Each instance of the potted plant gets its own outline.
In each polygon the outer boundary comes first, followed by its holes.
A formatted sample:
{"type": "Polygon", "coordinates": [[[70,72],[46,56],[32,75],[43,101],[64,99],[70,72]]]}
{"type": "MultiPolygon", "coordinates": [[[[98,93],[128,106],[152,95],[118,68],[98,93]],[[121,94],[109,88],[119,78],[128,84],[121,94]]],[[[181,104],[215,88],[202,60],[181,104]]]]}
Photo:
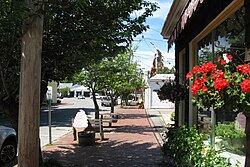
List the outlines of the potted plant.
{"type": "MultiPolygon", "coordinates": [[[[191,85],[190,90],[193,97],[192,101],[197,107],[210,109],[213,113],[214,109],[220,109],[224,107],[232,111],[238,111],[240,110],[244,112],[247,118],[247,122],[246,131],[248,133],[250,126],[250,120],[248,116],[250,107],[250,66],[247,64],[240,64],[234,59],[232,55],[226,54],[228,55],[218,56],[217,63],[208,62],[204,63],[200,66],[194,66],[192,71],[186,75],[186,79],[190,81],[191,85]]],[[[246,159],[246,166],[250,166],[250,157],[246,159]]],[[[246,145],[246,151],[250,151],[250,146],[246,145]]],[[[212,130],[213,134],[212,141],[214,144],[214,130],[212,130]]],[[[212,117],[215,118],[215,117],[212,113],[212,117]]],[[[249,139],[245,139],[248,141],[249,139]]]]}
{"type": "Polygon", "coordinates": [[[157,94],[160,100],[169,100],[169,101],[174,103],[178,101],[183,100],[187,97],[188,90],[187,90],[186,86],[183,85],[175,82],[176,81],[169,81],[171,82],[167,82],[159,89],[161,90],[157,90],[157,94]]]}

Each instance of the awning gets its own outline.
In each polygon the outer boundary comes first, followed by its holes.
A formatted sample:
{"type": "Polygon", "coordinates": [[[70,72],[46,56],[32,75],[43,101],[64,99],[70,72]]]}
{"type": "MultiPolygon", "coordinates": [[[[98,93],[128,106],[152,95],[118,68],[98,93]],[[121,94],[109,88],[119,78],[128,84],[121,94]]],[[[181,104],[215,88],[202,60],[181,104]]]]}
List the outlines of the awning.
{"type": "Polygon", "coordinates": [[[175,0],[168,15],[167,19],[165,22],[164,27],[162,31],[166,30],[168,32],[162,32],[163,37],[168,39],[168,50],[170,49],[178,36],[181,30],[184,29],[185,25],[187,22],[188,18],[191,18],[192,15],[196,9],[198,5],[204,1],[205,0],[190,0],[189,3],[180,3],[182,1],[176,0],[175,0]],[[178,20],[177,23],[173,19],[178,20]],[[176,13],[176,9],[179,12],[179,13],[176,13]],[[170,25],[172,23],[176,25],[170,25]],[[170,24],[167,25],[167,23],[171,23],[170,24]],[[183,5],[185,5],[186,4],[185,8],[183,5]],[[180,13],[181,11],[183,13],[180,13]],[[176,17],[173,17],[174,16],[176,17]]]}

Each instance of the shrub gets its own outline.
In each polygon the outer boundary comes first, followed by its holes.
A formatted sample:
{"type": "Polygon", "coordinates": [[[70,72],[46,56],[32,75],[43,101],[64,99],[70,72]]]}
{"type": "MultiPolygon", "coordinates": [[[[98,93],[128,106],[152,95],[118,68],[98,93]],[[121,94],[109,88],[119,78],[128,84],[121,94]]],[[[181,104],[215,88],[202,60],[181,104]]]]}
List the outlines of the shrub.
{"type": "Polygon", "coordinates": [[[169,157],[169,156],[173,158],[178,165],[180,167],[190,167],[194,166],[201,167],[214,166],[227,167],[231,166],[231,165],[228,159],[219,156],[219,153],[214,150],[215,149],[205,147],[203,143],[203,138],[202,134],[199,134],[197,130],[195,128],[191,128],[183,126],[179,127],[176,127],[169,130],[165,135],[165,142],[164,142],[162,150],[164,155],[169,157]]]}
{"type": "Polygon", "coordinates": [[[234,122],[227,124],[219,124],[216,128],[216,132],[215,130],[216,136],[219,136],[223,138],[224,139],[240,138],[242,138],[246,137],[246,135],[244,131],[240,129],[236,129],[236,126],[234,122]]]}
{"type": "Polygon", "coordinates": [[[219,124],[216,128],[216,136],[218,136],[222,138],[222,141],[221,141],[216,145],[219,146],[219,147],[224,149],[229,152],[241,155],[245,155],[245,139],[246,135],[244,131],[240,129],[236,129],[236,127],[235,123],[232,123],[228,124],[219,124]]]}
{"type": "Polygon", "coordinates": [[[175,121],[175,112],[172,112],[170,116],[170,120],[173,121],[175,121]]]}

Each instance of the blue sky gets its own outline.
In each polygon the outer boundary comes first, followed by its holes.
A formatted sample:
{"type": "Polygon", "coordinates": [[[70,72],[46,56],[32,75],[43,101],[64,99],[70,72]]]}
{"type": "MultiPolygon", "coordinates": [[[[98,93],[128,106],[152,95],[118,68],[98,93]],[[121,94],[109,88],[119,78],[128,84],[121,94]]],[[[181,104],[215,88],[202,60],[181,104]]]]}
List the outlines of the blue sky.
{"type": "Polygon", "coordinates": [[[140,35],[136,37],[134,42],[133,43],[133,47],[138,47],[134,55],[133,61],[137,61],[139,65],[140,64],[144,71],[147,71],[151,69],[154,56],[156,52],[155,46],[161,51],[163,56],[164,62],[164,66],[166,66],[170,68],[175,65],[174,64],[174,48],[172,48],[168,53],[167,50],[167,40],[162,38],[161,34],[160,34],[164,24],[166,18],[173,1],[174,0],[150,0],[148,1],[155,2],[156,2],[160,8],[154,14],[154,15],[148,18],[146,24],[147,24],[151,27],[147,31],[140,35]],[[150,44],[153,43],[154,45],[150,44]]]}

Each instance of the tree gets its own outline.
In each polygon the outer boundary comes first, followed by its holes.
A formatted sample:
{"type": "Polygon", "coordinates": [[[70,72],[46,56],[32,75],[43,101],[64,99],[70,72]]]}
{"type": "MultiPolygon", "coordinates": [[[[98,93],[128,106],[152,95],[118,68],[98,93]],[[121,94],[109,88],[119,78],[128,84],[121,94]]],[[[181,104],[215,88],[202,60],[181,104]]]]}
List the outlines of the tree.
{"type": "Polygon", "coordinates": [[[139,75],[141,71],[137,70],[137,64],[130,62],[131,51],[130,51],[123,54],[119,54],[116,58],[104,59],[99,63],[93,64],[88,67],[82,72],[76,74],[73,79],[74,83],[82,84],[90,88],[92,92],[93,96],[93,100],[95,107],[96,112],[95,113],[95,119],[99,118],[99,107],[95,97],[95,93],[102,90],[106,90],[106,94],[108,94],[111,98],[111,113],[114,113],[114,106],[115,102],[119,96],[123,96],[127,97],[128,95],[141,88],[143,84],[142,79],[139,75]]]}
{"type": "MultiPolygon", "coordinates": [[[[48,81],[53,80],[58,81],[66,77],[71,78],[76,71],[79,71],[88,64],[99,61],[104,57],[111,57],[124,50],[132,40],[132,37],[141,33],[149,27],[144,24],[146,18],[151,15],[157,8],[155,4],[140,0],[127,2],[127,1],[108,2],[104,1],[87,1],[83,0],[75,1],[67,0],[65,1],[52,1],[45,3],[44,11],[45,15],[44,20],[43,48],[42,52],[41,100],[46,93],[48,81]],[[130,17],[131,13],[144,8],[144,13],[136,17],[130,17]]],[[[0,108],[11,122],[16,130],[18,126],[17,122],[18,116],[19,84],[20,70],[21,50],[22,26],[29,23],[25,19],[28,15],[27,11],[23,2],[15,1],[1,1],[0,30],[0,49],[1,53],[0,60],[0,108]]],[[[29,15],[36,15],[36,13],[32,13],[29,15]]]]}
{"type": "Polygon", "coordinates": [[[104,89],[106,85],[105,84],[104,80],[108,77],[106,74],[107,71],[110,70],[105,64],[107,60],[105,58],[104,60],[98,63],[92,64],[87,67],[80,72],[75,74],[73,77],[73,83],[84,85],[90,89],[92,93],[94,106],[95,106],[95,119],[99,119],[99,106],[96,99],[96,93],[104,89]]]}
{"type": "MultiPolygon", "coordinates": [[[[124,50],[131,41],[133,37],[141,33],[149,27],[144,24],[147,17],[151,15],[157,8],[155,4],[142,0],[130,1],[128,2],[124,0],[114,2],[101,0],[97,1],[91,0],[92,1],[79,0],[77,1],[69,0],[63,1],[52,1],[44,3],[44,10],[39,10],[44,16],[44,26],[42,50],[42,58],[41,62],[42,66],[41,75],[41,100],[45,96],[47,89],[47,85],[48,81],[53,80],[58,81],[66,77],[71,77],[76,71],[80,71],[86,65],[100,60],[104,57],[111,57],[124,50]],[[132,12],[143,9],[144,12],[137,17],[130,17],[132,12]]],[[[23,27],[32,23],[38,14],[36,10],[31,10],[30,6],[26,7],[25,1],[11,0],[13,1],[0,0],[0,50],[1,54],[0,59],[0,107],[17,132],[18,126],[18,112],[20,67],[22,38],[26,33],[23,27]]]]}
{"type": "Polygon", "coordinates": [[[43,1],[39,0],[35,2],[31,0],[24,0],[25,6],[28,11],[30,16],[26,18],[27,21],[25,25],[23,25],[22,32],[23,32],[21,48],[22,55],[21,60],[20,82],[19,107],[19,123],[20,125],[18,129],[18,166],[22,167],[27,166],[39,166],[39,161],[40,148],[39,135],[40,103],[41,64],[42,36],[43,38],[43,19],[44,17],[42,12],[43,8],[43,1]]]}
{"type": "Polygon", "coordinates": [[[170,70],[168,67],[165,67],[163,68],[158,71],[157,70],[157,74],[174,74],[175,73],[175,69],[173,66],[170,70]]]}

